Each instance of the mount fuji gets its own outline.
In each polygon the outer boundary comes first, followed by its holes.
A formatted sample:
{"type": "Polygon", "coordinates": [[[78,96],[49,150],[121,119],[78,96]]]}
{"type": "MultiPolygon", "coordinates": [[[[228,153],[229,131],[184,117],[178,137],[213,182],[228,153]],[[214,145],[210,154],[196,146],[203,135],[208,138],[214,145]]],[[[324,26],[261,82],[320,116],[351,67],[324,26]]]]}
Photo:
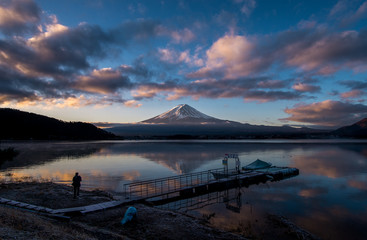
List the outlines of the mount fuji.
{"type": "Polygon", "coordinates": [[[204,139],[221,139],[266,138],[274,138],[285,137],[296,138],[303,137],[308,134],[322,134],[322,131],[306,128],[295,128],[287,126],[274,126],[254,125],[232,121],[219,119],[205,114],[186,104],[180,104],[166,112],[149,119],[137,123],[127,124],[120,124],[107,130],[115,134],[126,138],[141,139],[183,139],[187,138],[204,139]]]}
{"type": "Polygon", "coordinates": [[[218,119],[207,115],[186,104],[180,104],[170,110],[152,118],[142,121],[142,123],[159,124],[226,124],[230,123],[230,121],[218,119]]]}

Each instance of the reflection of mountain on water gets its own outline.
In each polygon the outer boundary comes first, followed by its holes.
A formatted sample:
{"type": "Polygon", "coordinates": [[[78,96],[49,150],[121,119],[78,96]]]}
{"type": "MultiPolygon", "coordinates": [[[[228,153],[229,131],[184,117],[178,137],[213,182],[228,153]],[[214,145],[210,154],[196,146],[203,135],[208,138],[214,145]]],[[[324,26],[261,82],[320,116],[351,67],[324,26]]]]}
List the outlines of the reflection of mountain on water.
{"type": "Polygon", "coordinates": [[[222,157],[224,154],[223,148],[214,147],[213,144],[209,144],[194,142],[196,143],[174,142],[139,142],[137,143],[133,143],[117,144],[110,146],[108,150],[113,154],[127,154],[136,155],[157,163],[175,171],[179,174],[191,172],[203,165],[211,161],[222,157]]]}
{"type": "Polygon", "coordinates": [[[46,162],[51,162],[63,158],[76,159],[91,156],[100,156],[101,160],[108,156],[129,155],[142,157],[173,170],[178,173],[188,173],[196,171],[201,167],[213,161],[220,161],[223,157],[225,153],[239,153],[243,165],[250,163],[263,155],[265,160],[276,164],[276,155],[282,157],[293,153],[293,167],[297,167],[304,173],[317,171],[321,174],[326,174],[332,176],[340,176],[356,171],[367,171],[367,164],[365,160],[367,153],[365,142],[358,143],[332,143],[324,142],[320,143],[263,142],[250,142],[230,141],[226,142],[206,141],[171,141],[173,142],[151,141],[144,142],[114,141],[76,142],[2,142],[2,147],[13,147],[21,153],[12,161],[5,162],[0,168],[3,169],[14,167],[22,167],[42,164],[46,162]]]}
{"type": "Polygon", "coordinates": [[[356,143],[350,144],[340,143],[309,143],[305,144],[289,143],[273,143],[259,142],[255,143],[233,142],[216,142],[194,141],[191,142],[180,141],[176,142],[133,142],[121,144],[115,144],[108,147],[108,151],[112,154],[130,154],[140,156],[176,171],[178,173],[188,173],[196,171],[198,168],[212,161],[222,159],[225,153],[237,153],[241,155],[241,161],[243,165],[255,161],[259,154],[266,154],[269,159],[264,160],[273,161],[274,153],[281,151],[279,155],[285,155],[299,151],[303,153],[299,156],[294,156],[295,163],[294,167],[301,169],[309,169],[311,160],[316,168],[338,169],[338,171],[354,171],[360,168],[367,170],[367,163],[358,161],[366,158],[366,150],[365,143],[356,143]],[[341,152],[343,156],[332,158],[333,154],[326,153],[322,156],[310,156],[306,154],[309,152],[315,154],[314,149],[318,149],[318,153],[322,153],[325,148],[330,149],[335,149],[335,156],[341,152]],[[349,158],[348,155],[356,159],[347,162],[344,160],[349,158]],[[339,166],[344,164],[349,166],[339,168],[339,166]]]}
{"type": "MultiPolygon", "coordinates": [[[[110,154],[128,154],[140,156],[171,169],[180,174],[193,172],[202,166],[212,161],[222,159],[226,153],[244,153],[244,154],[256,151],[270,151],[275,149],[279,150],[279,144],[267,144],[231,142],[226,143],[220,142],[210,142],[196,141],[190,142],[180,141],[178,142],[140,142],[134,143],[116,144],[109,147],[110,154]]],[[[244,163],[249,162],[256,159],[240,159],[244,163]]],[[[288,148],[293,148],[295,147],[289,144],[288,148]]],[[[281,146],[282,150],[285,146],[281,146]]]]}

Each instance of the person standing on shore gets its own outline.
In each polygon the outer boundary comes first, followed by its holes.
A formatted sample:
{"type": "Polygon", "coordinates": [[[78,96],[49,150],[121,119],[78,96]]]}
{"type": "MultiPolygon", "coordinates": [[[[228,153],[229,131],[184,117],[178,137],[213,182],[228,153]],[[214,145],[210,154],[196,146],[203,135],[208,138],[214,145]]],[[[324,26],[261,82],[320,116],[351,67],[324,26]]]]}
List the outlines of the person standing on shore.
{"type": "Polygon", "coordinates": [[[74,199],[76,199],[78,195],[79,197],[79,192],[81,184],[82,179],[78,172],[76,172],[75,175],[72,180],[72,184],[74,188],[74,199]]]}

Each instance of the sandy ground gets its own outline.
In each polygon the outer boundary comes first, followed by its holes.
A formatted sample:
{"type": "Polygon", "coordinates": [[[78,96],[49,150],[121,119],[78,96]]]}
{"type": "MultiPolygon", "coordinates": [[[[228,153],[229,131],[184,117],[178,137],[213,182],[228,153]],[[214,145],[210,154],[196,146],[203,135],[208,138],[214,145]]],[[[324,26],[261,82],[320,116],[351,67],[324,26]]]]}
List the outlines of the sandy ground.
{"type": "MultiPolygon", "coordinates": [[[[84,215],[72,217],[69,221],[59,221],[16,209],[0,206],[0,239],[201,239],[246,239],[244,232],[231,233],[212,227],[207,219],[196,218],[180,213],[155,208],[141,204],[133,205],[138,210],[137,219],[134,223],[130,223],[122,226],[120,222],[128,206],[123,206],[84,215]]],[[[81,191],[79,199],[74,200],[72,194],[72,187],[53,183],[36,183],[16,183],[0,184],[0,197],[56,209],[61,208],[81,206],[114,200],[112,196],[106,192],[97,190],[93,191],[81,191]]],[[[259,236],[252,236],[251,239],[316,239],[315,237],[290,222],[286,218],[272,215],[269,219],[269,227],[266,233],[259,236]]]]}
{"type": "Polygon", "coordinates": [[[113,196],[104,191],[97,190],[91,191],[85,191],[81,190],[80,195],[78,199],[73,199],[73,190],[72,186],[65,185],[48,182],[25,182],[21,183],[14,183],[0,184],[0,197],[8,198],[9,199],[32,204],[40,206],[47,207],[53,209],[57,209],[89,205],[113,200],[113,196]]]}

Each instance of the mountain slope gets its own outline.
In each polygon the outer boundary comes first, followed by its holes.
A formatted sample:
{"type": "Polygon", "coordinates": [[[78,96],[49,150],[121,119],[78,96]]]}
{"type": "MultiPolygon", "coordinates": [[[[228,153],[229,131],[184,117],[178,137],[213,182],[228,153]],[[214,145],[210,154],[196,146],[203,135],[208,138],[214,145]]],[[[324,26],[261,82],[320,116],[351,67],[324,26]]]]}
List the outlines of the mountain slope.
{"type": "Polygon", "coordinates": [[[367,118],[365,118],[360,121],[352,125],[348,126],[342,127],[332,132],[330,133],[339,137],[344,137],[363,138],[367,138],[367,118]]]}
{"type": "Polygon", "coordinates": [[[208,124],[223,123],[227,123],[227,121],[218,119],[207,115],[186,104],[180,104],[170,110],[152,118],[142,121],[142,123],[161,124],[208,124]]]}
{"type": "Polygon", "coordinates": [[[52,118],[40,115],[7,108],[0,108],[0,139],[36,139],[41,140],[58,139],[77,140],[84,139],[82,140],[97,139],[110,139],[115,137],[115,135],[98,128],[91,124],[79,122],[65,122],[52,118]]]}

